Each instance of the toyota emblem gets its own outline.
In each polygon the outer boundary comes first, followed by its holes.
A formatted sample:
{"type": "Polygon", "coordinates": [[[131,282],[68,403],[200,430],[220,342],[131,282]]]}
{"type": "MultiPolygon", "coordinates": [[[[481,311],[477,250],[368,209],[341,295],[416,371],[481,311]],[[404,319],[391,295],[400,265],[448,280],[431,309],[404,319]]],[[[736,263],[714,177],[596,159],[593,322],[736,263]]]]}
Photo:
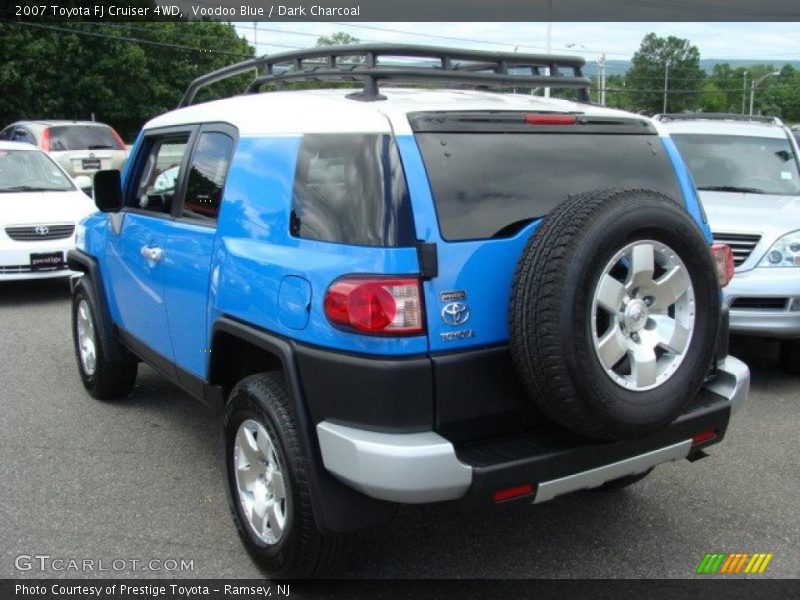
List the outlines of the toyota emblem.
{"type": "Polygon", "coordinates": [[[454,326],[458,326],[467,322],[470,316],[470,312],[468,307],[465,303],[459,302],[452,302],[447,304],[442,308],[441,315],[444,322],[449,325],[454,326]]]}
{"type": "Polygon", "coordinates": [[[43,236],[47,235],[49,232],[49,227],[45,225],[37,225],[34,230],[37,235],[43,236]]]}

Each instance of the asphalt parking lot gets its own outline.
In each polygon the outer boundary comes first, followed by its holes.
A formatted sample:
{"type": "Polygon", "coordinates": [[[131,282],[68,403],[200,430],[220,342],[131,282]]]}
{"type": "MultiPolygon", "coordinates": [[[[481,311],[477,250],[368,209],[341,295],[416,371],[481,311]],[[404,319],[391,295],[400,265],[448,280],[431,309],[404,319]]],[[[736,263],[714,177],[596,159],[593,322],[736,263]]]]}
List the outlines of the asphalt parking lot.
{"type": "MultiPolygon", "coordinates": [[[[0,375],[0,577],[91,576],[91,572],[17,571],[14,560],[20,555],[44,554],[67,559],[193,560],[194,570],[181,572],[123,570],[95,576],[260,577],[240,544],[227,509],[217,448],[218,418],[147,368],[141,368],[135,393],[123,402],[105,403],[92,400],[84,391],[75,368],[69,329],[69,289],[66,281],[0,284],[0,337],[4,354],[0,375]]],[[[723,443],[710,449],[711,457],[692,464],[686,461],[663,466],[635,487],[614,494],[582,492],[536,507],[463,516],[443,506],[403,510],[387,529],[355,535],[352,556],[342,575],[350,577],[496,577],[622,577],[689,578],[707,551],[774,552],[774,557],[763,577],[800,577],[800,451],[800,380],[781,375],[775,364],[777,348],[773,343],[734,340],[733,352],[752,367],[753,383],[749,403],[735,418],[723,443]]]]}

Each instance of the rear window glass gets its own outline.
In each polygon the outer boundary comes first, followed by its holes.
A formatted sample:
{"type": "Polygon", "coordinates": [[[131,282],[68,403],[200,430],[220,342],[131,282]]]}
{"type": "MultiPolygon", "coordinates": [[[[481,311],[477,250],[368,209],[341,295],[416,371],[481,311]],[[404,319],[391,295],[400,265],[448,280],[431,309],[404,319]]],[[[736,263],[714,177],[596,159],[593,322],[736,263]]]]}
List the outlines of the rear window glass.
{"type": "Polygon", "coordinates": [[[49,128],[50,138],[50,151],[90,150],[95,149],[121,149],[114,137],[110,127],[98,125],[72,125],[68,126],[58,126],[49,128]]]}
{"type": "Polygon", "coordinates": [[[379,134],[310,134],[304,136],[300,147],[295,175],[290,230],[294,237],[363,246],[412,246],[415,240],[411,208],[400,158],[391,136],[379,134]]]}
{"type": "Polygon", "coordinates": [[[425,133],[416,134],[432,190],[443,238],[451,241],[510,236],[531,220],[543,216],[572,195],[594,190],[647,188],[663,193],[677,200],[682,198],[669,157],[657,136],[647,135],[538,133],[425,133]]]}

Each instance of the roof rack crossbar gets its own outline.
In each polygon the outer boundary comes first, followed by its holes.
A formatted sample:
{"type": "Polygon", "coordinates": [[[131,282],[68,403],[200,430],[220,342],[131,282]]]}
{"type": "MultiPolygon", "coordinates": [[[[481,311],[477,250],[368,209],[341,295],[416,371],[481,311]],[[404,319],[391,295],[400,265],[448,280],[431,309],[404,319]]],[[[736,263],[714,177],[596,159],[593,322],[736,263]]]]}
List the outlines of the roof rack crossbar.
{"type": "Polygon", "coordinates": [[[358,99],[379,100],[378,82],[384,80],[411,82],[442,82],[476,86],[503,85],[576,89],[580,100],[589,101],[588,89],[591,81],[582,75],[582,68],[585,62],[581,57],[491,52],[415,45],[364,44],[356,45],[323,47],[277,54],[251,59],[222,68],[191,81],[178,107],[189,106],[200,89],[222,80],[254,70],[259,74],[246,90],[250,93],[258,92],[263,84],[302,80],[328,80],[361,81],[365,87],[358,99]],[[429,67],[380,63],[382,57],[431,59],[436,61],[437,66],[429,67]],[[562,69],[572,70],[572,76],[562,75],[562,69]],[[528,70],[530,75],[511,74],[528,70]],[[544,68],[549,69],[549,75],[542,74],[544,68]]]}
{"type": "Polygon", "coordinates": [[[764,123],[769,124],[783,125],[783,123],[778,117],[761,115],[744,115],[733,113],[712,113],[696,112],[694,113],[663,113],[654,115],[654,119],[664,122],[673,121],[700,120],[721,120],[764,123]]]}

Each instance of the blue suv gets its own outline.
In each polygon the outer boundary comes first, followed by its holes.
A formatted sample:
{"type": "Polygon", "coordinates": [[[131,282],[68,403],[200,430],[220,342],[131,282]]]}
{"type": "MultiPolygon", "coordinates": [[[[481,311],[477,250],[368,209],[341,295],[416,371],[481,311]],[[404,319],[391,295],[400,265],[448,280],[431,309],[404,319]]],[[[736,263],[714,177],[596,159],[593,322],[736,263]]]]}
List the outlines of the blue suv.
{"type": "Polygon", "coordinates": [[[731,412],[746,400],[750,378],[746,366],[727,354],[727,314],[720,306],[720,289],[732,275],[731,249],[713,242],[689,175],[665,130],[647,118],[590,104],[581,59],[407,46],[350,46],[319,49],[252,59],[193,81],[179,109],[147,122],[122,173],[102,170],[95,178],[96,213],[82,222],[68,265],[83,274],[73,280],[73,335],[79,373],[89,394],[102,400],[121,398],[133,391],[139,362],[146,362],[199,400],[222,409],[229,499],[234,522],[247,549],[269,576],[318,576],[343,556],[348,532],[385,522],[400,505],[445,502],[464,509],[542,502],[577,489],[615,489],[637,481],[662,462],[699,458],[725,435],[731,412]],[[192,105],[194,95],[208,84],[255,69],[259,73],[244,95],[192,105]],[[310,80],[348,82],[328,89],[285,89],[310,80]],[[512,92],[544,86],[561,90],[561,99],[512,92]],[[382,84],[424,82],[423,89],[382,84]]]}

